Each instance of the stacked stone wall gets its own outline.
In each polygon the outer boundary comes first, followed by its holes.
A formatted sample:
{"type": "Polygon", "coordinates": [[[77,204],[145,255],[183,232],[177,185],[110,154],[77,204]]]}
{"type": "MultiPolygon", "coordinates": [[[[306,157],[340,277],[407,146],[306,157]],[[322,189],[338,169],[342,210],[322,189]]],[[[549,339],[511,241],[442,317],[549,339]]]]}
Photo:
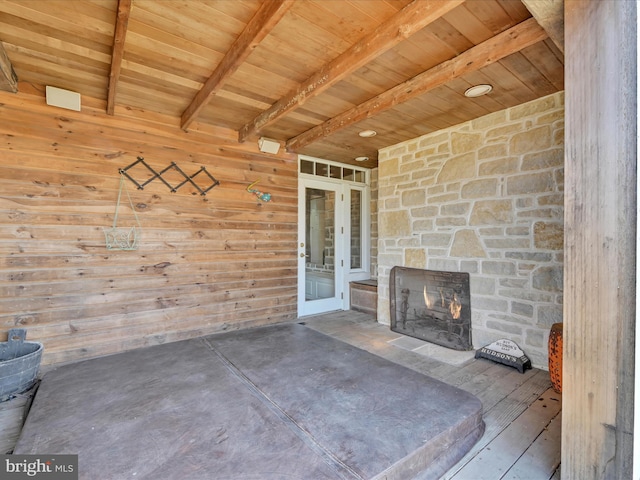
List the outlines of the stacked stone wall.
{"type": "Polygon", "coordinates": [[[447,271],[470,272],[473,341],[475,349],[501,338],[509,338],[520,345],[536,367],[548,369],[548,336],[551,325],[562,320],[564,131],[564,94],[559,93],[383,149],[379,152],[377,218],[378,241],[377,264],[378,292],[378,321],[389,324],[389,272],[396,265],[447,271]]]}

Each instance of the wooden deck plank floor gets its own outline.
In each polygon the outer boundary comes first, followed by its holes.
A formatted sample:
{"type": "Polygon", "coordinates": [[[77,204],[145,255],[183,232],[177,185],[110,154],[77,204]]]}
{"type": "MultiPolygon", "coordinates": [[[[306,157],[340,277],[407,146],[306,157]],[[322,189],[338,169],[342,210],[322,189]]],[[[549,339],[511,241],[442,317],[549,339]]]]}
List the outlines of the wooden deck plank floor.
{"type": "Polygon", "coordinates": [[[560,450],[561,396],[552,390],[548,372],[537,369],[527,370],[523,375],[513,368],[483,359],[472,359],[461,365],[453,365],[413,351],[400,348],[392,343],[399,335],[384,325],[378,323],[369,315],[352,311],[343,311],[309,317],[301,319],[306,325],[321,332],[452,385],[474,394],[482,401],[484,410],[483,416],[486,426],[485,434],[461,461],[447,472],[443,478],[449,480],[556,480],[560,478],[560,450]]]}

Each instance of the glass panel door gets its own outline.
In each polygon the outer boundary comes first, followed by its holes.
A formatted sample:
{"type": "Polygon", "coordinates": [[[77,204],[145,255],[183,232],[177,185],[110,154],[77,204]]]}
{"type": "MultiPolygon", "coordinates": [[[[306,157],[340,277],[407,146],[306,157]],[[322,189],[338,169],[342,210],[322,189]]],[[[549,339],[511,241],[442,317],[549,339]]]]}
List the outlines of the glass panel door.
{"type": "Polygon", "coordinates": [[[342,200],[338,192],[339,186],[328,184],[314,180],[305,179],[300,181],[300,207],[299,278],[304,281],[299,282],[299,312],[300,316],[342,309],[343,287],[343,253],[341,248],[343,235],[343,221],[339,204],[342,200]]]}

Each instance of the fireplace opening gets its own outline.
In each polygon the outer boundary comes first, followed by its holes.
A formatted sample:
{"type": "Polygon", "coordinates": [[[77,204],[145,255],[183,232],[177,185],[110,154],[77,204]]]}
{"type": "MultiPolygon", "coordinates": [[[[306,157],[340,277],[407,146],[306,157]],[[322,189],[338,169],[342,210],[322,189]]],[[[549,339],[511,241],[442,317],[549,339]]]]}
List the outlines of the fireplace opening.
{"type": "Polygon", "coordinates": [[[390,276],[390,295],[391,315],[390,322],[391,330],[400,333],[456,350],[472,350],[471,329],[471,316],[469,274],[465,272],[452,272],[427,270],[396,266],[392,268],[390,276]]]}

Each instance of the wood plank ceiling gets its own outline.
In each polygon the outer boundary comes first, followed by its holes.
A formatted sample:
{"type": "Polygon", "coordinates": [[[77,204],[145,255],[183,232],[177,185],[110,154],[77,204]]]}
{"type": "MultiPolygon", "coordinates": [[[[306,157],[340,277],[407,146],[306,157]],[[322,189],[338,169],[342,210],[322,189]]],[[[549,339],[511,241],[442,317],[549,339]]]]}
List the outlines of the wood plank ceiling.
{"type": "Polygon", "coordinates": [[[237,130],[239,142],[254,142],[262,135],[279,141],[289,151],[367,167],[376,167],[378,149],[562,90],[564,86],[564,63],[562,39],[562,1],[555,0],[73,0],[0,0],[0,89],[14,91],[27,86],[42,90],[47,85],[70,90],[104,103],[105,112],[113,116],[131,109],[171,117],[178,128],[188,131],[212,125],[237,130]],[[463,93],[475,84],[493,85],[491,93],[471,100],[463,93]],[[378,134],[368,139],[357,135],[364,130],[374,130],[378,134]],[[355,157],[368,157],[358,164],[355,157]]]}

